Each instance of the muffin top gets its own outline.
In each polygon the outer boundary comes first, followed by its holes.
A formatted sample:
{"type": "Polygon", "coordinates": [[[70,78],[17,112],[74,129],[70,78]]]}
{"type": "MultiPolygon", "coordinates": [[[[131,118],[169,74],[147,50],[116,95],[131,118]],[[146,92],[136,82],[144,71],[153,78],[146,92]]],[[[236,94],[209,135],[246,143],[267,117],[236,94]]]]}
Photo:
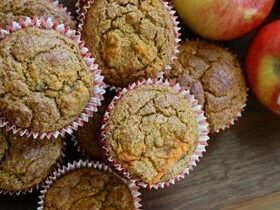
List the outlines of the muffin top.
{"type": "Polygon", "coordinates": [[[172,88],[159,85],[142,85],[126,93],[116,104],[112,111],[106,127],[106,139],[110,153],[133,177],[139,179],[143,182],[149,184],[155,184],[166,181],[179,175],[185,168],[198,143],[199,133],[197,121],[196,119],[197,115],[183,95],[179,93],[172,88]]]}
{"type": "Polygon", "coordinates": [[[62,177],[56,180],[53,185],[49,188],[45,196],[44,203],[44,210],[52,210],[54,209],[59,210],[74,210],[79,209],[86,210],[90,209],[99,210],[131,210],[135,209],[132,195],[129,188],[118,178],[110,173],[91,168],[82,168],[68,173],[62,177]]]}
{"type": "Polygon", "coordinates": [[[22,191],[35,186],[43,181],[55,167],[57,162],[59,159],[62,151],[63,143],[63,139],[53,139],[35,140],[31,138],[21,137],[5,133],[1,131],[0,134],[0,189],[10,191],[22,191]]]}
{"type": "Polygon", "coordinates": [[[175,79],[183,87],[191,91],[203,106],[212,132],[215,132],[229,125],[237,116],[241,112],[242,108],[246,102],[246,88],[245,79],[243,75],[237,59],[230,53],[220,47],[199,41],[191,41],[182,43],[178,59],[174,65],[168,77],[170,79],[175,79]]]}
{"type": "Polygon", "coordinates": [[[58,130],[69,124],[83,111],[90,99],[93,83],[92,74],[88,69],[83,59],[75,42],[53,30],[47,30],[35,28],[25,28],[11,34],[0,41],[0,110],[2,115],[15,125],[21,128],[26,128],[34,131],[43,132],[48,132],[58,130]]]}
{"type": "Polygon", "coordinates": [[[115,91],[108,91],[108,89],[104,96],[104,99],[101,106],[98,110],[98,112],[93,113],[93,117],[89,119],[89,122],[78,130],[76,134],[76,138],[79,144],[83,150],[93,158],[100,159],[101,159],[101,150],[98,141],[100,137],[100,130],[102,125],[103,117],[108,107],[115,95],[115,91]]]}
{"type": "Polygon", "coordinates": [[[163,71],[165,66],[170,63],[175,45],[175,35],[171,18],[169,13],[160,0],[112,0],[108,1],[102,0],[96,0],[87,11],[82,32],[82,37],[91,51],[95,56],[105,78],[105,82],[111,85],[118,86],[124,86],[143,78],[155,77],[159,72],[163,71]]]}
{"type": "Polygon", "coordinates": [[[65,24],[70,26],[74,28],[76,24],[75,21],[72,20],[70,15],[54,4],[49,0],[1,0],[0,3],[0,27],[3,27],[8,24],[12,20],[18,21],[20,17],[26,16],[31,17],[36,16],[40,17],[42,16],[46,18],[51,17],[56,20],[59,20],[65,24]]]}

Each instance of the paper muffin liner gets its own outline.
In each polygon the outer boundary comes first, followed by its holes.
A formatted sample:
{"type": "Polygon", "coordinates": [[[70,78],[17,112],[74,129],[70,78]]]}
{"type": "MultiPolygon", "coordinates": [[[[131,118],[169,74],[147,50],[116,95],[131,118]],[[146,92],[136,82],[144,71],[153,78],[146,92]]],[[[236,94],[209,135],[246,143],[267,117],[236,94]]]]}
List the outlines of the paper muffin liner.
{"type": "MultiPolygon", "coordinates": [[[[248,98],[249,89],[250,88],[246,88],[246,94],[244,104],[240,107],[240,111],[236,114],[235,118],[234,118],[227,124],[223,127],[214,131],[213,131],[209,134],[212,134],[210,135],[217,134],[226,130],[230,128],[235,125],[236,122],[242,117],[242,113],[245,109],[247,104],[248,98]]],[[[212,42],[209,43],[217,46],[232,54],[234,57],[237,61],[238,61],[241,71],[244,66],[243,63],[241,63],[236,54],[233,54],[231,50],[228,48],[224,46],[217,42],[212,41],[212,42]]],[[[205,40],[203,41],[207,43],[207,41],[205,40]]],[[[247,83],[246,85],[245,83],[246,87],[247,87],[247,83]]],[[[246,80],[245,77],[244,80],[246,80]]],[[[246,81],[244,82],[246,83],[246,81]]]]}
{"type": "MultiPolygon", "coordinates": [[[[118,92],[122,90],[124,88],[113,86],[114,85],[109,85],[105,83],[106,90],[108,87],[109,91],[113,91],[118,92]]],[[[163,72],[163,71],[156,74],[158,75],[154,78],[152,79],[155,80],[164,80],[164,76],[167,71],[163,72]]]]}
{"type": "MultiPolygon", "coordinates": [[[[209,135],[212,135],[217,134],[226,130],[230,128],[235,125],[235,121],[236,123],[240,117],[241,118],[242,117],[242,113],[245,109],[247,103],[248,97],[249,88],[247,88],[246,91],[246,98],[244,103],[240,108],[240,110],[232,120],[224,126],[214,131],[209,130],[209,135]]],[[[213,40],[206,40],[205,38],[201,37],[199,38],[195,38],[191,39],[187,38],[183,41],[186,42],[198,41],[207,44],[214,45],[221,48],[226,51],[230,53],[234,56],[236,60],[239,60],[235,54],[232,54],[231,50],[225,47],[225,46],[218,42],[213,40]]],[[[172,84],[177,84],[176,79],[169,79],[169,82],[172,84]]],[[[239,66],[242,67],[242,65],[239,66]]]]}
{"type": "Polygon", "coordinates": [[[35,190],[39,190],[44,184],[45,182],[51,174],[53,174],[57,169],[57,168],[61,167],[61,166],[63,162],[64,157],[65,159],[66,148],[67,146],[66,139],[63,139],[63,145],[61,151],[60,157],[59,158],[54,165],[52,170],[50,172],[41,182],[37,184],[32,187],[23,190],[13,191],[5,190],[0,188],[0,195],[8,195],[10,196],[15,195],[19,196],[21,195],[25,195],[29,193],[31,193],[35,190]]]}
{"type": "Polygon", "coordinates": [[[57,0],[48,0],[51,4],[52,2],[52,4],[60,9],[61,13],[66,14],[64,15],[68,16],[73,20],[75,20],[74,15],[73,17],[71,13],[65,5],[61,3],[57,0]]]}
{"type": "MultiPolygon", "coordinates": [[[[247,104],[248,97],[248,93],[249,89],[247,87],[246,93],[246,97],[245,102],[240,108],[240,110],[232,120],[224,126],[220,128],[215,130],[216,131],[211,131],[210,129],[209,134],[210,135],[212,135],[217,134],[226,130],[230,128],[235,125],[235,124],[239,119],[240,118],[242,117],[242,113],[245,109],[247,104]]],[[[177,83],[175,79],[171,79],[173,80],[169,80],[169,81],[171,84],[175,84],[177,83]]]]}
{"type": "Polygon", "coordinates": [[[87,161],[78,160],[80,161],[75,161],[72,163],[68,163],[68,165],[61,168],[60,168],[53,173],[53,175],[48,178],[44,185],[42,190],[40,192],[39,200],[38,205],[40,206],[36,209],[39,210],[43,210],[44,208],[44,201],[46,194],[48,190],[55,182],[57,180],[62,177],[68,173],[76,170],[82,168],[91,168],[100,170],[111,173],[112,174],[116,176],[126,185],[127,185],[130,190],[134,202],[135,210],[140,210],[142,206],[141,203],[141,197],[140,199],[141,193],[137,190],[139,190],[139,187],[134,184],[134,183],[122,178],[113,172],[107,165],[100,163],[97,161],[93,161],[85,160],[87,161]]]}
{"type": "MultiPolygon", "coordinates": [[[[87,3],[88,0],[78,0],[75,5],[76,11],[76,15],[77,13],[78,17],[82,14],[86,3],[87,3]]],[[[87,9],[90,7],[85,8],[87,9]]]]}
{"type": "Polygon", "coordinates": [[[28,129],[21,128],[8,121],[4,116],[0,114],[0,127],[6,128],[6,130],[18,135],[23,136],[43,139],[44,138],[57,138],[60,136],[65,137],[65,133],[71,134],[86,122],[88,122],[88,120],[101,104],[101,100],[103,100],[103,95],[105,92],[105,85],[103,82],[104,77],[102,76],[97,64],[94,63],[94,59],[89,52],[88,48],[84,47],[84,42],[80,40],[80,35],[77,34],[75,30],[70,29],[70,27],[60,24],[56,21],[54,21],[50,18],[45,19],[34,17],[32,20],[29,16],[17,22],[13,22],[4,29],[0,29],[0,41],[12,33],[21,29],[30,27],[39,28],[47,30],[54,30],[76,42],[79,48],[81,54],[88,68],[92,74],[93,81],[94,85],[92,88],[92,92],[91,97],[88,104],[84,109],[82,113],[73,121],[63,128],[59,130],[54,131],[50,132],[39,132],[28,129]]]}
{"type": "Polygon", "coordinates": [[[167,80],[163,81],[148,79],[149,80],[139,81],[120,91],[109,106],[104,116],[102,130],[102,138],[100,142],[103,151],[102,151],[108,162],[115,169],[117,173],[121,174],[126,179],[130,180],[140,187],[152,189],[156,189],[168,187],[172,184],[175,184],[175,182],[180,180],[190,173],[196,165],[199,160],[203,155],[203,152],[205,152],[208,145],[207,141],[209,140],[208,134],[209,132],[209,126],[204,115],[204,111],[202,110],[202,106],[198,104],[198,102],[190,92],[180,87],[178,83],[173,85],[167,80]],[[112,112],[116,105],[122,97],[129,91],[146,84],[160,85],[162,86],[171,87],[186,98],[190,105],[192,109],[196,112],[197,116],[196,118],[198,125],[199,136],[198,143],[193,154],[191,155],[190,160],[183,171],[178,175],[174,177],[167,181],[151,185],[143,182],[138,178],[133,176],[125,169],[118,162],[113,156],[110,152],[109,146],[107,140],[106,132],[106,128],[112,112]]]}
{"type": "MultiPolygon", "coordinates": [[[[215,130],[216,131],[210,131],[210,135],[219,134],[219,133],[224,131],[234,126],[237,121],[242,117],[242,113],[245,109],[247,105],[248,98],[249,88],[246,88],[246,94],[244,103],[240,108],[239,112],[237,112],[234,118],[228,123],[224,126],[220,128],[215,130]]],[[[242,71],[243,63],[241,63],[236,54],[233,54],[233,52],[231,50],[220,43],[216,42],[218,41],[213,41],[207,42],[207,40],[203,39],[202,40],[198,39],[198,41],[200,41],[214,45],[215,45],[223,49],[229,53],[231,53],[238,62],[240,66],[240,68],[242,71]]],[[[245,78],[244,79],[245,81],[245,78]]],[[[247,84],[246,85],[247,87],[247,84]]]]}
{"type": "Polygon", "coordinates": [[[71,135],[70,137],[70,141],[72,142],[74,146],[81,155],[82,153],[82,156],[84,156],[88,158],[88,159],[92,159],[87,153],[80,145],[76,137],[77,136],[71,135]]]}
{"type": "Polygon", "coordinates": [[[61,3],[57,0],[46,0],[49,2],[55,6],[55,7],[59,8],[60,12],[66,16],[67,16],[72,20],[76,22],[74,17],[65,5],[61,3]]]}
{"type": "Polygon", "coordinates": [[[70,137],[70,141],[72,142],[74,146],[81,155],[88,160],[93,160],[91,161],[97,160],[101,160],[99,161],[103,160],[103,157],[97,158],[96,156],[95,158],[88,153],[80,144],[77,139],[76,136],[72,135],[70,137]]]}
{"type": "Polygon", "coordinates": [[[236,114],[235,118],[234,118],[227,124],[223,127],[214,131],[212,131],[211,130],[210,135],[219,134],[219,133],[224,131],[230,128],[235,125],[235,124],[239,119],[240,118],[242,117],[242,113],[245,109],[247,104],[248,97],[248,93],[249,89],[247,87],[247,90],[245,102],[241,107],[239,112],[236,114]]]}
{"type": "MultiPolygon", "coordinates": [[[[174,37],[174,47],[172,55],[168,64],[164,67],[162,72],[158,72],[156,76],[155,77],[159,79],[163,79],[163,75],[169,72],[172,68],[172,66],[177,58],[177,56],[179,52],[179,44],[181,41],[180,36],[181,36],[178,18],[176,15],[176,12],[171,2],[168,2],[164,0],[160,0],[169,13],[173,25],[174,37]]],[[[95,1],[96,0],[78,0],[76,4],[76,11],[78,15],[78,25],[77,30],[80,36],[84,25],[84,21],[85,21],[88,10],[95,1]]],[[[116,90],[118,91],[123,89],[112,85],[107,85],[107,87],[111,87],[113,89],[111,90],[116,90]]]]}

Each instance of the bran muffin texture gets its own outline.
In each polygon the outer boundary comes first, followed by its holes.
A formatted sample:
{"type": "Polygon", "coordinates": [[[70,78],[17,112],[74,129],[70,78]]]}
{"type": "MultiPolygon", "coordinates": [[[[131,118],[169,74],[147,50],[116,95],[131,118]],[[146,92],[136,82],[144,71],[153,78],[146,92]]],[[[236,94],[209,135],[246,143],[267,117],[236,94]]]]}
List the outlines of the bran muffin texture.
{"type": "Polygon", "coordinates": [[[27,190],[36,186],[42,182],[54,169],[56,165],[62,154],[63,142],[62,138],[56,139],[51,139],[35,140],[31,138],[21,137],[6,133],[1,130],[0,135],[0,190],[15,192],[27,190]]]}
{"type": "Polygon", "coordinates": [[[153,78],[159,75],[171,61],[174,54],[175,44],[175,38],[174,26],[169,12],[162,2],[158,0],[95,0],[87,11],[85,17],[81,33],[83,39],[93,54],[96,58],[96,62],[100,68],[107,84],[119,87],[123,87],[138,80],[145,78],[153,78]]]}
{"type": "Polygon", "coordinates": [[[67,173],[63,176],[57,179],[50,187],[46,193],[44,199],[44,210],[72,210],[81,209],[85,210],[89,209],[104,210],[131,210],[135,209],[134,206],[133,197],[127,185],[114,175],[108,172],[92,168],[81,168],[67,173]]]}
{"type": "Polygon", "coordinates": [[[91,96],[93,84],[93,76],[80,53],[77,44],[69,38],[53,30],[48,30],[32,27],[21,29],[12,33],[0,41],[0,112],[8,121],[19,127],[38,132],[49,132],[58,130],[69,124],[79,116],[89,102],[91,96]]]}
{"type": "Polygon", "coordinates": [[[188,41],[181,44],[180,51],[178,58],[168,76],[168,79],[173,79],[177,82],[184,88],[189,89],[191,93],[195,95],[201,105],[203,105],[206,116],[210,125],[211,133],[216,132],[230,125],[240,114],[246,102],[247,90],[244,75],[237,59],[229,52],[218,46],[199,41],[188,41]]]}
{"type": "Polygon", "coordinates": [[[192,108],[188,101],[183,95],[172,88],[161,85],[145,84],[130,90],[119,99],[110,113],[110,117],[105,128],[106,143],[109,150],[110,154],[134,179],[138,179],[142,182],[150,185],[154,185],[162,182],[166,182],[182,173],[189,162],[198,144],[199,138],[199,129],[197,121],[197,114],[192,108]]]}
{"type": "Polygon", "coordinates": [[[52,19],[57,20],[75,29],[76,23],[71,17],[70,14],[65,11],[66,10],[62,8],[56,4],[55,5],[53,0],[1,0],[0,3],[0,27],[3,27],[10,23],[12,20],[17,21],[18,21],[20,17],[32,17],[34,16],[48,18],[46,17],[51,17],[52,19]]]}

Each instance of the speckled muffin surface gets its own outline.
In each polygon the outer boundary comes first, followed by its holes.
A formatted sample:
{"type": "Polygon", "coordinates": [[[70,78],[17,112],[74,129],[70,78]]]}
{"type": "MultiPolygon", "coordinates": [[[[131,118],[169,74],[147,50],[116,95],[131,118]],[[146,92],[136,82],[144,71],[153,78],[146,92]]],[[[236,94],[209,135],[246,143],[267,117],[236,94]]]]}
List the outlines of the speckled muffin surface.
{"type": "Polygon", "coordinates": [[[230,124],[237,116],[241,111],[246,102],[246,88],[245,79],[242,73],[242,70],[236,58],[232,54],[217,46],[198,41],[189,41],[191,42],[186,42],[181,45],[180,52],[171,72],[170,71],[169,79],[175,79],[183,87],[190,90],[192,94],[194,94],[204,108],[206,116],[210,125],[211,132],[216,132],[230,125],[230,124]]]}
{"type": "Polygon", "coordinates": [[[105,82],[111,85],[118,86],[126,86],[131,83],[143,78],[156,77],[158,73],[163,71],[166,65],[170,63],[175,46],[175,35],[173,26],[169,12],[159,0],[105,0],[95,0],[87,12],[82,32],[82,38],[93,54],[96,58],[102,72],[105,77],[105,82]]]}
{"type": "Polygon", "coordinates": [[[101,150],[98,141],[100,137],[100,132],[102,124],[103,117],[108,107],[115,95],[115,91],[110,91],[108,89],[104,96],[104,100],[102,102],[101,106],[98,110],[97,112],[93,113],[93,117],[91,118],[90,118],[89,122],[78,130],[75,136],[79,146],[89,155],[89,157],[96,159],[102,159],[101,150]]]}
{"type": "Polygon", "coordinates": [[[129,188],[118,178],[110,173],[91,168],[81,168],[68,173],[56,180],[46,193],[44,201],[44,210],[78,210],[76,209],[87,210],[93,209],[96,210],[131,210],[135,209],[132,195],[129,188]]]}
{"type": "Polygon", "coordinates": [[[149,184],[156,184],[167,181],[179,175],[185,168],[197,146],[199,133],[196,117],[196,113],[192,109],[186,98],[172,88],[159,85],[143,85],[127,92],[117,103],[111,113],[105,131],[107,144],[112,157],[126,170],[131,174],[133,178],[139,179],[143,182],[149,184]]]}
{"type": "Polygon", "coordinates": [[[26,190],[35,186],[43,181],[54,169],[61,155],[63,146],[63,139],[53,139],[35,140],[31,138],[19,137],[12,135],[7,134],[1,131],[0,136],[0,190],[4,190],[12,192],[26,190]]]}
{"type": "Polygon", "coordinates": [[[0,41],[0,112],[9,121],[18,127],[40,132],[48,132],[58,130],[64,127],[77,118],[89,102],[93,85],[93,81],[92,74],[87,67],[75,42],[53,30],[47,30],[35,28],[25,28],[11,34],[4,39],[0,41]]]}
{"type": "Polygon", "coordinates": [[[9,22],[10,24],[11,20],[18,21],[20,17],[26,16],[31,17],[36,16],[40,17],[42,16],[46,18],[46,17],[50,17],[74,28],[76,24],[71,18],[72,17],[56,5],[54,5],[52,0],[1,0],[0,3],[0,27],[6,26],[9,22]]]}

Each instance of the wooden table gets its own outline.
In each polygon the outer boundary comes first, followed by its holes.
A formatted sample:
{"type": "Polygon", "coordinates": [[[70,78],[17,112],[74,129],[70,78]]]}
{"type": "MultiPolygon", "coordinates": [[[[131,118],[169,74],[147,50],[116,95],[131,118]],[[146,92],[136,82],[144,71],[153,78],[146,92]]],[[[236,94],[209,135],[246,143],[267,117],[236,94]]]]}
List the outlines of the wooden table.
{"type": "MultiPolygon", "coordinates": [[[[235,126],[218,135],[212,136],[207,152],[195,170],[187,177],[183,180],[167,189],[149,191],[143,189],[143,210],[215,210],[224,209],[247,210],[280,210],[280,117],[267,110],[256,102],[253,96],[250,96],[247,107],[241,119],[237,122],[235,126]]],[[[38,191],[26,196],[0,196],[0,210],[36,210],[38,191]]],[[[244,38],[227,43],[222,43],[236,54],[242,63],[244,58],[248,44],[255,33],[254,31],[244,38]]],[[[69,144],[67,153],[68,157],[65,162],[80,158],[74,148],[69,144]]],[[[274,10],[268,21],[275,18],[280,17],[280,5],[279,1],[275,6],[274,10]]],[[[64,3],[73,9],[75,0],[64,0],[64,3]]],[[[189,35],[186,37],[195,37],[192,33],[184,28],[184,35],[189,35]]]]}

